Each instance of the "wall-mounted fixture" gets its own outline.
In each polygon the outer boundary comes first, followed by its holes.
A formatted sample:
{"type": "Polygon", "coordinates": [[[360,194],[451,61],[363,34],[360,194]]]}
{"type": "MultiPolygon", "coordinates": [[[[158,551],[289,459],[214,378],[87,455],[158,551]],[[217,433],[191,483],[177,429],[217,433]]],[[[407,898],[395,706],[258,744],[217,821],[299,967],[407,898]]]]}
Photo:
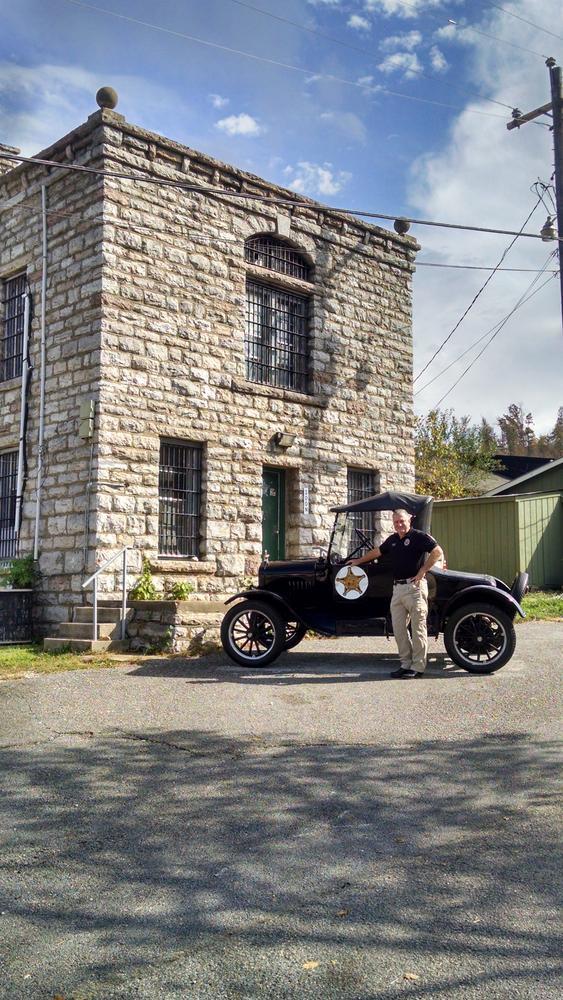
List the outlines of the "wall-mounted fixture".
{"type": "Polygon", "coordinates": [[[274,434],[273,439],[274,443],[279,447],[284,449],[290,447],[294,444],[295,440],[295,435],[279,431],[274,434]]]}

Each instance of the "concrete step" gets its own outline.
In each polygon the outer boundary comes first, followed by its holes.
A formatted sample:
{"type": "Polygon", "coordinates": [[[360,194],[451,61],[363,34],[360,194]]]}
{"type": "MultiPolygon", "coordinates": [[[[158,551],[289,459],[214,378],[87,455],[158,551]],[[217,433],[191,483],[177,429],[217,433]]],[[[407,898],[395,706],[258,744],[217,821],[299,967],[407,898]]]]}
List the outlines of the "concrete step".
{"type": "Polygon", "coordinates": [[[77,652],[126,652],[129,647],[128,641],[112,640],[73,639],[62,637],[48,637],[43,640],[43,648],[47,651],[54,651],[62,649],[67,649],[77,652]]]}
{"type": "MultiPolygon", "coordinates": [[[[115,623],[121,620],[121,607],[116,607],[98,606],[98,623],[105,623],[111,622],[115,623]]],[[[73,608],[73,620],[78,623],[93,622],[93,608],[90,606],[81,606],[73,608]]]]}
{"type": "MultiPolygon", "coordinates": [[[[93,639],[93,621],[88,622],[83,622],[61,623],[58,628],[58,633],[61,638],[80,639],[93,639]]],[[[121,638],[121,630],[120,623],[114,621],[104,622],[98,622],[97,627],[97,639],[121,638]]]]}

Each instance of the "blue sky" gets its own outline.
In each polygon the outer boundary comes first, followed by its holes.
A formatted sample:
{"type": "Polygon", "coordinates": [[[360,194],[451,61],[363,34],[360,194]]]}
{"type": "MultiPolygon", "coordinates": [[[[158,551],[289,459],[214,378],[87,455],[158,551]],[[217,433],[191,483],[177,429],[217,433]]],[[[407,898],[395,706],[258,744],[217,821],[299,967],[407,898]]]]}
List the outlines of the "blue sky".
{"type": "MultiPolygon", "coordinates": [[[[550,130],[541,124],[507,132],[511,107],[528,110],[550,99],[545,56],[563,60],[563,16],[559,0],[398,0],[159,0],[92,0],[19,0],[18,5],[0,1],[0,140],[34,154],[81,122],[96,108],[94,94],[100,85],[113,85],[119,94],[119,110],[129,120],[335,206],[518,231],[537,200],[529,188],[539,178],[548,183],[553,170],[550,130]]],[[[548,284],[518,310],[441,405],[478,420],[482,415],[493,421],[514,401],[534,414],[538,432],[550,428],[563,401],[561,373],[563,366],[558,281],[547,273],[537,281],[548,284]]],[[[417,391],[436,375],[437,379],[415,397],[417,412],[424,412],[445,394],[485,344],[478,341],[510,312],[537,274],[520,272],[498,272],[455,334],[416,385],[417,391]]],[[[487,277],[487,271],[419,266],[414,281],[415,374],[419,372],[452,329],[487,277]]],[[[411,230],[423,247],[418,262],[494,267],[510,239],[416,226],[411,230]]],[[[503,266],[536,270],[557,265],[547,257],[555,245],[527,239],[518,241],[503,266]]],[[[549,205],[540,204],[526,229],[537,232],[544,223],[549,205]]]]}

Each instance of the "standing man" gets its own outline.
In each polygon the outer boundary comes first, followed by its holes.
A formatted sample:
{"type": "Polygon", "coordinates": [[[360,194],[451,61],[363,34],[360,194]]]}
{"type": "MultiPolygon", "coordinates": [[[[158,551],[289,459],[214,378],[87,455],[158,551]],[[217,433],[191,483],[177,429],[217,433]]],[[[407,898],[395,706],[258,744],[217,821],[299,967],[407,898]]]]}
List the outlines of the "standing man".
{"type": "Polygon", "coordinates": [[[374,548],[359,558],[350,560],[350,565],[360,565],[379,558],[381,554],[389,554],[394,578],[393,593],[390,607],[394,634],[399,651],[400,667],[389,675],[393,678],[409,679],[422,677],[426,668],[428,641],[427,633],[428,587],[425,577],[429,569],[443,557],[443,551],[434,538],[427,533],[411,528],[412,515],[401,509],[393,512],[393,526],[396,532],[385,539],[379,548],[374,548]],[[408,630],[409,619],[411,624],[412,640],[408,630]]]}

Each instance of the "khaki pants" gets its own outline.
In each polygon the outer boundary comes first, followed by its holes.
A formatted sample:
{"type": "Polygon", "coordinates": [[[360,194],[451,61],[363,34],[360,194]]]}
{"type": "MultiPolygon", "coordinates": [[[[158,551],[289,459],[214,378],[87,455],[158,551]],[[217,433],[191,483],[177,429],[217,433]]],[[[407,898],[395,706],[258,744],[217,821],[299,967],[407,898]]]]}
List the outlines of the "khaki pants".
{"type": "Polygon", "coordinates": [[[427,631],[428,596],[428,586],[426,580],[422,580],[418,587],[411,583],[394,585],[390,608],[394,635],[397,643],[401,666],[405,669],[412,669],[418,672],[425,672],[428,646],[427,631]],[[407,627],[410,619],[412,634],[412,641],[407,627]]]}

